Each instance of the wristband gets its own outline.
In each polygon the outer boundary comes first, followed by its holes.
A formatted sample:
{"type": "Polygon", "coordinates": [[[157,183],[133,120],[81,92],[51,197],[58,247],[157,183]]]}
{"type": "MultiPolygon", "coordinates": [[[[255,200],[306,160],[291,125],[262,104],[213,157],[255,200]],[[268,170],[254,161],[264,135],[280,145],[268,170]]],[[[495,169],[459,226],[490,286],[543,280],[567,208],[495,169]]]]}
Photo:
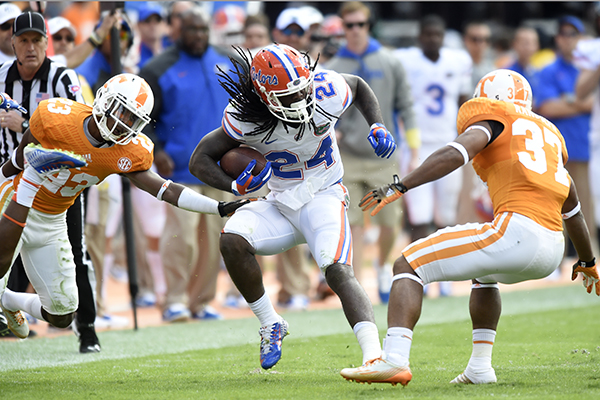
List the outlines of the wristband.
{"type": "Polygon", "coordinates": [[[156,196],[156,198],[160,201],[164,200],[162,198],[162,197],[164,193],[172,182],[171,180],[166,180],[161,186],[160,190],[159,191],[156,196]]]}
{"type": "Polygon", "coordinates": [[[97,31],[93,31],[90,35],[88,39],[88,40],[94,48],[97,48],[102,44],[103,40],[101,40],[99,36],[96,32],[97,31]]]}
{"type": "Polygon", "coordinates": [[[592,260],[588,262],[579,260],[578,263],[578,265],[584,268],[591,267],[595,266],[596,261],[594,257],[592,260]]]}

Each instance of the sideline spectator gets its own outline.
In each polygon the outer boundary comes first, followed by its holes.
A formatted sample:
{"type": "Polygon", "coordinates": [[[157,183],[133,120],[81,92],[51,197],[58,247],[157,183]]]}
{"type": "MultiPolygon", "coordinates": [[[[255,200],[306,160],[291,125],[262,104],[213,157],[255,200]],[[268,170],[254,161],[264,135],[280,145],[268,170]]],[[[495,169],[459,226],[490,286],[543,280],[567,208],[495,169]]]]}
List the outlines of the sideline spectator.
{"type": "Polygon", "coordinates": [[[13,60],[15,56],[11,43],[13,26],[14,21],[22,12],[20,8],[14,4],[10,3],[0,4],[0,65],[6,61],[13,60]]]}
{"type": "MultiPolygon", "coordinates": [[[[587,226],[594,227],[593,208],[589,183],[589,157],[590,145],[588,135],[589,131],[590,115],[593,103],[593,95],[588,95],[584,100],[578,100],[575,94],[575,87],[579,71],[573,63],[573,53],[581,36],[585,34],[585,27],[579,19],[573,16],[565,16],[558,21],[558,31],[555,36],[556,52],[556,60],[538,73],[538,85],[532,88],[536,94],[535,98],[534,110],[554,123],[564,137],[569,155],[569,161],[565,166],[576,185],[583,213],[586,217],[587,226]]],[[[570,239],[566,236],[567,249],[566,256],[570,258],[577,256],[570,239]]],[[[557,279],[560,275],[560,268],[551,277],[557,279]]]]}
{"type": "MultiPolygon", "coordinates": [[[[416,161],[420,140],[408,79],[405,69],[392,52],[386,49],[376,40],[370,36],[371,10],[363,2],[345,2],[339,10],[347,43],[325,66],[339,73],[355,74],[365,80],[378,98],[385,126],[397,127],[397,113],[400,114],[406,132],[405,137],[412,152],[406,155],[410,161],[416,161]]],[[[339,138],[340,151],[345,167],[344,185],[348,188],[351,203],[348,212],[348,216],[353,238],[353,262],[354,272],[358,280],[362,281],[365,218],[357,203],[365,191],[382,185],[392,175],[398,172],[399,168],[397,157],[383,159],[374,154],[364,143],[364,135],[370,129],[357,107],[351,107],[340,119],[336,126],[336,134],[339,138]]],[[[391,285],[392,265],[387,261],[397,236],[396,227],[400,218],[401,205],[399,201],[376,218],[371,219],[371,223],[379,227],[378,250],[373,263],[377,276],[380,302],[387,303],[391,285]]]]}
{"type": "MultiPolygon", "coordinates": [[[[209,44],[209,18],[200,8],[196,7],[186,11],[181,15],[180,40],[161,54],[155,57],[143,67],[139,74],[147,80],[155,94],[155,106],[151,116],[156,125],[149,124],[146,130],[152,137],[156,137],[155,164],[160,175],[184,185],[194,191],[216,199],[231,198],[226,193],[203,184],[189,172],[188,161],[196,145],[204,135],[220,125],[223,108],[229,103],[227,93],[221,88],[215,74],[217,65],[225,69],[232,68],[228,56],[209,44]]],[[[209,303],[215,298],[218,273],[220,269],[219,235],[224,223],[217,217],[194,214],[167,205],[167,219],[160,245],[167,288],[165,303],[163,307],[163,319],[168,322],[186,321],[190,318],[205,319],[219,319],[223,317],[209,303]]]]}

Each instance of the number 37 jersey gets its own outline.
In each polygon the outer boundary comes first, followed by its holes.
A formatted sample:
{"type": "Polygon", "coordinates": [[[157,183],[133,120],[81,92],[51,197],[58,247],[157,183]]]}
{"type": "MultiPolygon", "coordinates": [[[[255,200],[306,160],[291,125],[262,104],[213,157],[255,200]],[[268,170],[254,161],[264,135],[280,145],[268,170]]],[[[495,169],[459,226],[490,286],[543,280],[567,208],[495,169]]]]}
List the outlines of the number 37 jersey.
{"type": "Polygon", "coordinates": [[[562,231],[562,206],[569,194],[571,179],[564,165],[567,161],[568,156],[564,139],[556,127],[546,119],[524,108],[511,103],[482,98],[468,100],[460,109],[457,121],[458,132],[463,132],[470,126],[479,121],[490,120],[501,122],[504,126],[504,130],[478,154],[473,158],[473,167],[481,179],[487,184],[494,209],[494,214],[505,212],[514,212],[528,217],[546,228],[555,231],[562,231]]]}
{"type": "MultiPolygon", "coordinates": [[[[58,214],[68,209],[73,203],[75,199],[85,188],[99,183],[109,175],[116,173],[126,173],[138,171],[145,171],[151,167],[153,159],[153,142],[144,135],[140,135],[126,145],[115,145],[103,148],[96,148],[89,141],[84,131],[84,121],[92,115],[92,107],[66,99],[55,98],[40,102],[30,121],[30,131],[43,147],[51,149],[59,149],[71,151],[84,157],[88,163],[85,167],[61,170],[49,177],[34,199],[33,208],[39,211],[50,214],[58,214]]],[[[14,188],[17,186],[22,174],[15,179],[14,188]]]]}
{"type": "MultiPolygon", "coordinates": [[[[320,70],[315,76],[314,81],[317,106],[313,117],[317,130],[313,131],[312,127],[307,123],[301,140],[294,140],[300,129],[288,127],[288,131],[280,120],[271,137],[263,142],[264,134],[256,135],[248,135],[256,128],[255,124],[238,121],[231,114],[236,110],[230,105],[225,109],[222,126],[227,135],[237,141],[255,148],[272,164],[273,175],[268,184],[270,189],[275,192],[283,192],[304,185],[313,194],[320,189],[330,186],[341,180],[343,175],[343,168],[334,129],[337,118],[352,104],[352,91],[341,74],[328,70],[320,70]],[[320,106],[329,116],[317,111],[320,106]]],[[[366,139],[369,132],[365,132],[365,145],[369,144],[366,139]]],[[[296,193],[301,197],[304,193],[296,193]]]]}

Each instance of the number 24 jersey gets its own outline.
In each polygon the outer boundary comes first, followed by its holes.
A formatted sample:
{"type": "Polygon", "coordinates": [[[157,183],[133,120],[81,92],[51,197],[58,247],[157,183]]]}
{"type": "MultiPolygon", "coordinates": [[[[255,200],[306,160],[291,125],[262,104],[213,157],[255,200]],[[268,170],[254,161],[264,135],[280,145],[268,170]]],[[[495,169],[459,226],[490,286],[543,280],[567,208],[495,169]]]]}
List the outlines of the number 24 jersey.
{"type": "MultiPolygon", "coordinates": [[[[321,184],[316,190],[330,186],[341,180],[343,175],[343,168],[334,129],[337,118],[352,104],[352,92],[344,78],[338,73],[328,70],[320,70],[315,76],[314,81],[317,104],[335,118],[329,118],[315,110],[313,118],[317,127],[316,131],[307,125],[301,140],[296,141],[295,137],[299,130],[288,126],[288,133],[280,120],[269,140],[262,142],[264,134],[253,136],[248,134],[256,128],[255,124],[238,121],[230,114],[236,110],[230,105],[225,109],[222,126],[227,135],[237,141],[255,148],[264,155],[266,159],[272,163],[273,175],[268,184],[272,191],[281,192],[292,188],[315,176],[321,184]]],[[[368,132],[365,132],[365,145],[368,145],[367,138],[368,132]]]]}

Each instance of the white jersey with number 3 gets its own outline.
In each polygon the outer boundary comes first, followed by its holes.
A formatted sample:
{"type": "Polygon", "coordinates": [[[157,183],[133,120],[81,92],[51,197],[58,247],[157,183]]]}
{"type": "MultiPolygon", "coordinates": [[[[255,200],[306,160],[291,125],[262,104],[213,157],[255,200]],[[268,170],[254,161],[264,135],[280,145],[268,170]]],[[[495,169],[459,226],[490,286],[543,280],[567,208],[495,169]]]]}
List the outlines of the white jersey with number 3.
{"type": "MultiPolygon", "coordinates": [[[[352,92],[344,78],[338,73],[328,70],[322,70],[315,74],[314,82],[317,105],[313,118],[317,128],[316,132],[308,123],[300,140],[295,139],[301,129],[288,126],[287,130],[282,122],[278,123],[273,133],[267,140],[263,141],[266,134],[250,135],[257,125],[253,123],[240,122],[234,118],[235,108],[230,105],[225,109],[222,126],[226,133],[233,139],[258,150],[271,162],[273,174],[268,183],[269,188],[279,201],[296,210],[311,199],[315,193],[340,181],[343,176],[343,168],[334,129],[336,120],[352,103],[352,92]],[[325,115],[318,111],[319,106],[334,118],[325,115]]],[[[365,132],[365,145],[368,145],[366,137],[369,132],[365,132]]]]}
{"type": "Polygon", "coordinates": [[[446,143],[453,140],[457,135],[455,122],[458,111],[458,100],[460,95],[470,95],[472,62],[470,57],[466,51],[458,49],[441,48],[438,60],[434,62],[425,56],[422,50],[416,47],[396,50],[395,54],[402,63],[406,71],[414,102],[414,107],[423,143],[446,143]]]}

